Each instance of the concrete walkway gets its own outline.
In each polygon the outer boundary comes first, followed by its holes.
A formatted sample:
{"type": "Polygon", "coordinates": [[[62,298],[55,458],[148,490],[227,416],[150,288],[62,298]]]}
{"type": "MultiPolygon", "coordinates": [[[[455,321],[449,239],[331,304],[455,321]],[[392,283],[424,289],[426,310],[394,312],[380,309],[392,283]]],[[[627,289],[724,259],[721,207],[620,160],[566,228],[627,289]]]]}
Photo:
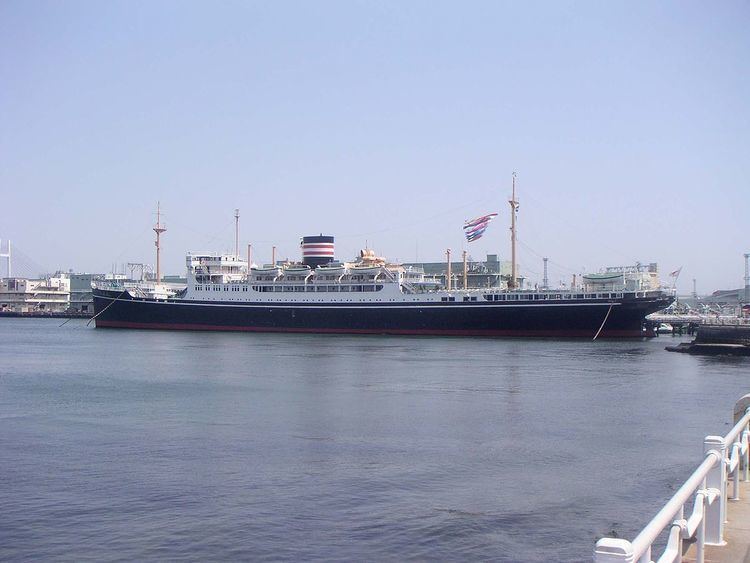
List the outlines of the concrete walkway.
{"type": "MultiPolygon", "coordinates": [[[[724,535],[727,545],[720,547],[706,547],[705,563],[720,563],[750,563],[750,481],[744,482],[740,481],[740,500],[736,501],[729,500],[727,510],[727,522],[725,526],[724,535]]],[[[695,552],[693,547],[690,547],[682,560],[691,563],[695,561],[695,552]]],[[[730,482],[728,486],[729,495],[731,496],[734,485],[730,482]]]]}

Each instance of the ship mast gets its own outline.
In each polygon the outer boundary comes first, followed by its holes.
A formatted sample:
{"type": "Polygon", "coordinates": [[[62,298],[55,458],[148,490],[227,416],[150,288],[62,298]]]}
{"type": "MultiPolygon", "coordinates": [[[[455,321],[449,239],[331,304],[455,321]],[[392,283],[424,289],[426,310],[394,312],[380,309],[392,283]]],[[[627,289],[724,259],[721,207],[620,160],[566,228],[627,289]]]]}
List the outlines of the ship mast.
{"type": "Polygon", "coordinates": [[[235,216],[235,257],[239,260],[239,210],[240,209],[236,208],[234,218],[235,216]]]}
{"type": "Polygon", "coordinates": [[[516,200],[515,189],[516,172],[513,172],[512,177],[512,196],[509,202],[511,209],[511,277],[508,284],[508,289],[515,289],[516,287],[517,274],[516,269],[516,216],[518,209],[518,201],[516,200]]]}
{"type": "Polygon", "coordinates": [[[156,234],[156,239],[155,243],[156,247],[156,282],[158,285],[161,281],[160,256],[160,235],[167,230],[165,226],[160,223],[160,202],[157,202],[157,220],[156,225],[152,228],[156,234]]]}

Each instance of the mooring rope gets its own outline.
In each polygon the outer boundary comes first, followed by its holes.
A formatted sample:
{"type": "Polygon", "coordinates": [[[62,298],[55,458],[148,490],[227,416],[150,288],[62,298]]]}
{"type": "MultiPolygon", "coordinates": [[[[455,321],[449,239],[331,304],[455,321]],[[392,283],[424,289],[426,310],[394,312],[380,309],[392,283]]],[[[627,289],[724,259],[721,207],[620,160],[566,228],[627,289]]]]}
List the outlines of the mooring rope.
{"type": "Polygon", "coordinates": [[[113,298],[110,304],[109,304],[103,309],[98,313],[97,313],[87,322],[86,326],[89,326],[91,322],[104,312],[118,300],[127,290],[128,289],[123,289],[123,290],[117,297],[113,298]]]}
{"type": "Polygon", "coordinates": [[[594,342],[598,337],[602,330],[608,318],[614,304],[610,304],[609,308],[602,323],[593,339],[594,342]]]}

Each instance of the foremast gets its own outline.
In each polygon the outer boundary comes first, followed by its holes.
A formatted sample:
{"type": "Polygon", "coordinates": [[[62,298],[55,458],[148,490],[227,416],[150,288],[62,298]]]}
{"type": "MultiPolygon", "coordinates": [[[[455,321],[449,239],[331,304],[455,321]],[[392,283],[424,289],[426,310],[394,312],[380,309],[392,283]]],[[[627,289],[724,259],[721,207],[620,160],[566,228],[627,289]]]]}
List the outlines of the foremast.
{"type": "Polygon", "coordinates": [[[160,253],[160,235],[167,230],[165,226],[160,223],[160,202],[157,202],[157,220],[156,224],[153,229],[156,234],[156,239],[155,243],[156,249],[156,284],[161,284],[160,253]]]}

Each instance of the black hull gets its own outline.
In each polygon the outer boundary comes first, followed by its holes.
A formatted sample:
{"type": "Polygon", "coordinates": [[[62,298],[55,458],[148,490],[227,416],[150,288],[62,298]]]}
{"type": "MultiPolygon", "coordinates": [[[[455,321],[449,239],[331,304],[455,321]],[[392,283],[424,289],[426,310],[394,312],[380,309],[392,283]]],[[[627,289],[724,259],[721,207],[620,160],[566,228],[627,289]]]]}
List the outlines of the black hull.
{"type": "Polygon", "coordinates": [[[175,299],[167,301],[132,297],[122,291],[96,289],[94,293],[95,321],[97,328],[114,328],[225,331],[421,335],[472,336],[563,337],[594,338],[601,327],[600,337],[640,337],[645,335],[643,324],[646,315],[670,305],[672,299],[663,295],[612,300],[561,300],[553,304],[536,304],[464,302],[407,304],[331,304],[204,302],[175,299]]]}

